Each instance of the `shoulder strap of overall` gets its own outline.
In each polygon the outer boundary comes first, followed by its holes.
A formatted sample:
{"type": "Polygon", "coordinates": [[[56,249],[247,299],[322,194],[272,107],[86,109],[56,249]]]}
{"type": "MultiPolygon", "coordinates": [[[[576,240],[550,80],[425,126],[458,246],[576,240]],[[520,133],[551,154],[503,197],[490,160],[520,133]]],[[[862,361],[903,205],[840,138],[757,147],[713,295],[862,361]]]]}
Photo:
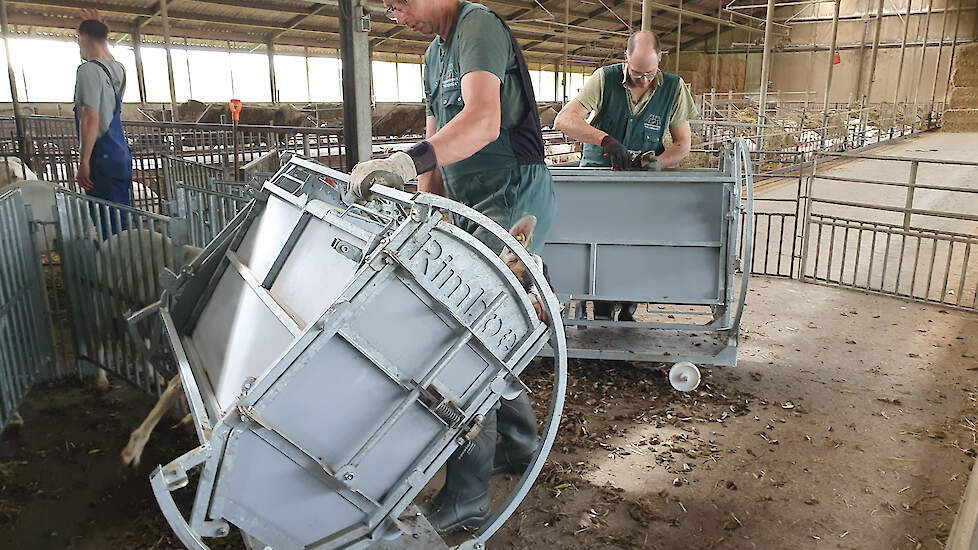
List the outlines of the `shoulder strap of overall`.
{"type": "Polygon", "coordinates": [[[542,136],[541,125],[534,92],[527,65],[519,45],[510,28],[501,16],[485,6],[470,3],[469,5],[484,9],[493,14],[502,24],[509,35],[519,74],[523,95],[527,108],[527,112],[523,119],[514,128],[510,129],[511,136],[514,132],[520,136],[511,142],[514,146],[514,153],[522,164],[544,164],[544,145],[542,136]]]}
{"type": "MultiPolygon", "coordinates": [[[[116,96],[116,106],[115,111],[118,112],[121,110],[121,95],[122,97],[121,88],[119,92],[115,92],[115,90],[112,84],[112,77],[110,72],[106,65],[104,65],[100,60],[94,59],[89,62],[91,62],[99,66],[106,75],[108,79],[109,84],[116,96]]],[[[125,85],[125,73],[123,73],[122,89],[125,85]]]]}

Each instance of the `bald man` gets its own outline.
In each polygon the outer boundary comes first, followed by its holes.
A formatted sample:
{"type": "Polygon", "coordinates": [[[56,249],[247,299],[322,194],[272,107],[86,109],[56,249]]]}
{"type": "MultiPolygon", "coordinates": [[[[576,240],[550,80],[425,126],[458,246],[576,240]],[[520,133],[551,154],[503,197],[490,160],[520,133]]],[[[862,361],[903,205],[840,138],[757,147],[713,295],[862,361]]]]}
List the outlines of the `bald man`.
{"type": "MultiPolygon", "coordinates": [[[[679,76],[660,70],[661,52],[657,35],[648,31],[641,31],[629,36],[624,62],[597,69],[587,81],[578,96],[566,104],[555,119],[555,127],[569,137],[584,142],[581,167],[612,167],[616,169],[629,169],[631,161],[630,151],[654,151],[656,157],[651,164],[651,169],[675,166],[690,153],[691,133],[689,120],[698,116],[693,99],[686,85],[679,76]],[[662,142],[667,127],[674,143],[666,150],[662,142]]],[[[616,309],[613,302],[594,301],[594,319],[612,320],[616,309]]],[[[622,303],[617,321],[634,321],[635,303],[622,303]]]]}
{"type": "Polygon", "coordinates": [[[698,116],[692,96],[680,76],[660,70],[661,50],[657,36],[649,31],[641,31],[629,36],[624,62],[597,69],[585,83],[579,95],[564,106],[556,118],[555,127],[570,137],[585,143],[580,166],[627,168],[630,161],[629,151],[654,151],[661,167],[673,167],[689,154],[691,143],[691,133],[689,120],[698,116]],[[662,140],[667,127],[674,143],[667,151],[663,145],[662,140]]]}

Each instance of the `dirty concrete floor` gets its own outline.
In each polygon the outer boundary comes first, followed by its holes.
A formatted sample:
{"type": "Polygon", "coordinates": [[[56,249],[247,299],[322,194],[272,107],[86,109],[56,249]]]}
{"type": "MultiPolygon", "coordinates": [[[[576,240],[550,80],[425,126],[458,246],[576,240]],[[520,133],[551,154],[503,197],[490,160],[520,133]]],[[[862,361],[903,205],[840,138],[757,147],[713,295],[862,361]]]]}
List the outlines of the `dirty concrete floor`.
{"type": "MultiPolygon", "coordinates": [[[[525,502],[490,542],[489,548],[522,549],[554,544],[569,549],[682,548],[686,549],[733,548],[939,549],[951,525],[978,445],[978,361],[978,315],[789,280],[754,278],[745,319],[739,367],[706,371],[703,385],[691,394],[677,394],[669,386],[662,369],[650,365],[571,361],[566,412],[550,461],[525,502]]],[[[128,388],[117,387],[105,396],[71,385],[35,390],[23,408],[26,424],[20,436],[0,441],[0,548],[180,548],[155,505],[146,477],[154,465],[169,460],[194,445],[190,435],[162,428],[150,442],[141,470],[126,474],[117,465],[117,451],[153,403],[128,388]]],[[[540,411],[548,398],[546,365],[537,365],[526,374],[540,411]]],[[[516,480],[504,476],[494,480],[493,493],[498,503],[516,480]]],[[[222,549],[239,547],[237,539],[210,540],[222,549]]]]}
{"type": "Polygon", "coordinates": [[[495,548],[530,548],[555,543],[567,548],[792,548],[889,549],[942,548],[975,455],[978,387],[978,343],[974,339],[978,318],[972,314],[788,280],[755,278],[750,296],[738,369],[714,370],[697,393],[673,394],[663,376],[639,366],[576,363],[572,368],[567,416],[544,476],[516,515],[491,542],[495,548]]]}

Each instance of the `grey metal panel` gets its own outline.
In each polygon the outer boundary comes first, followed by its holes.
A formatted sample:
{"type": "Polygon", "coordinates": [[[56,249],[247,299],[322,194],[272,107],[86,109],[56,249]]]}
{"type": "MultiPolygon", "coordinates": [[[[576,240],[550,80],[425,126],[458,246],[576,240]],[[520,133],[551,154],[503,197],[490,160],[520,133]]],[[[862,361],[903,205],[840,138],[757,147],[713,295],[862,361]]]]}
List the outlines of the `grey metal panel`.
{"type": "Polygon", "coordinates": [[[286,308],[295,313],[305,324],[318,318],[329,304],[336,299],[351,280],[360,263],[340,253],[331,245],[337,238],[362,249],[366,243],[360,239],[327,223],[317,220],[308,224],[297,241],[294,249],[284,263],[270,290],[273,297],[286,308]]]}
{"type": "MultiPolygon", "coordinates": [[[[267,394],[256,403],[255,408],[294,440],[307,442],[306,449],[329,465],[344,465],[390,415],[408,392],[388,378],[355,348],[334,334],[323,347],[294,364],[278,383],[275,391],[267,394]]],[[[420,453],[445,426],[419,405],[414,405],[397,423],[391,433],[395,437],[385,440],[371,451],[359,468],[360,487],[375,500],[379,500],[420,453]]]]}
{"type": "MultiPolygon", "coordinates": [[[[443,320],[431,314],[431,308],[399,281],[394,281],[373,299],[384,303],[384,307],[368,307],[352,322],[352,328],[384,356],[395,360],[398,367],[405,376],[418,380],[422,378],[425,372],[447,349],[457,337],[457,333],[443,320]]],[[[451,368],[440,374],[439,381],[456,397],[461,399],[487,375],[488,362],[467,346],[455,356],[451,368]]]]}
{"type": "Polygon", "coordinates": [[[616,245],[603,245],[597,247],[596,279],[597,283],[596,295],[605,297],[632,301],[681,304],[711,302],[719,302],[723,297],[717,294],[720,284],[717,267],[723,260],[717,247],[679,247],[616,245]]]}
{"type": "Polygon", "coordinates": [[[226,453],[228,457],[218,480],[214,505],[228,521],[245,527],[246,531],[267,543],[294,541],[304,546],[363,519],[365,514],[336,492],[325,490],[321,482],[260,437],[248,430],[235,430],[229,438],[226,453]]]}
{"type": "Polygon", "coordinates": [[[570,244],[548,243],[541,252],[541,256],[548,267],[548,272],[552,286],[560,297],[587,295],[590,291],[589,283],[590,244],[570,244]]]}
{"type": "Polygon", "coordinates": [[[268,199],[265,208],[252,225],[253,229],[247,232],[237,251],[243,262],[250,267],[256,278],[260,281],[264,279],[299,218],[302,211],[287,202],[272,195],[268,199]]]}
{"type": "Polygon", "coordinates": [[[240,392],[246,377],[261,375],[294,337],[268,309],[234,269],[229,269],[224,272],[211,297],[201,314],[191,338],[219,406],[224,409],[230,405],[240,392]]]}
{"type": "Polygon", "coordinates": [[[593,183],[560,182],[556,186],[559,216],[554,220],[547,243],[576,243],[587,242],[625,244],[639,244],[653,242],[708,242],[719,241],[724,222],[723,198],[724,186],[718,183],[683,184],[675,182],[631,183],[598,182],[593,183]]]}

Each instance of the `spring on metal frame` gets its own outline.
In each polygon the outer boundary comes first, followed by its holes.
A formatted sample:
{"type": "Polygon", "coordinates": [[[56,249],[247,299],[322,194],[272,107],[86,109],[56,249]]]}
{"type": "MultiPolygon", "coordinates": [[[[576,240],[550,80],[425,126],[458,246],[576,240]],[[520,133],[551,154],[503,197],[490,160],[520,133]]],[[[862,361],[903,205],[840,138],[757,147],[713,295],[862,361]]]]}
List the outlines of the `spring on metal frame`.
{"type": "Polygon", "coordinates": [[[449,426],[455,426],[459,424],[463,421],[464,417],[463,413],[447,401],[443,401],[434,408],[434,413],[447,422],[449,426]]]}

